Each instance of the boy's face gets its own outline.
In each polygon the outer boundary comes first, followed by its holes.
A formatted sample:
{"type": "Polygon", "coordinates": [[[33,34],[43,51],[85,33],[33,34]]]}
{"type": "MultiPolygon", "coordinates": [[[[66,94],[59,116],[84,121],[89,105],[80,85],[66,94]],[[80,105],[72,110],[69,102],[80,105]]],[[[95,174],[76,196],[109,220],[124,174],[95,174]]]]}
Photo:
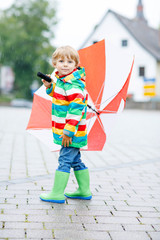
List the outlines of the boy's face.
{"type": "Polygon", "coordinates": [[[66,57],[62,58],[58,58],[55,64],[53,64],[54,66],[58,71],[60,76],[63,75],[67,75],[73,71],[76,67],[76,64],[74,60],[72,59],[70,59],[66,57]]]}

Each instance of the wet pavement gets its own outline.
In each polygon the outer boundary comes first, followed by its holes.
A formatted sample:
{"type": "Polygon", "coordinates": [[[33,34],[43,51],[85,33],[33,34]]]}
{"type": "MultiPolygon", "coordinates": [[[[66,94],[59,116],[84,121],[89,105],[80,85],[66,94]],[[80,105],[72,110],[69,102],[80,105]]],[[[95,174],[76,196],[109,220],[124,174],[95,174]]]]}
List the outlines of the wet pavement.
{"type": "MultiPolygon", "coordinates": [[[[82,156],[83,160],[90,170],[91,186],[93,197],[91,201],[87,201],[67,199],[65,204],[57,204],[42,202],[39,198],[40,193],[49,191],[52,187],[54,177],[54,173],[57,167],[58,152],[49,152],[47,147],[25,131],[31,110],[26,108],[20,108],[0,107],[0,193],[0,239],[6,239],[10,240],[17,239],[47,240],[50,239],[73,240],[97,240],[101,239],[106,240],[160,240],[160,111],[125,110],[121,115],[117,123],[102,152],[82,152],[82,156]]],[[[72,171],[66,190],[73,191],[77,185],[72,171]]]]}

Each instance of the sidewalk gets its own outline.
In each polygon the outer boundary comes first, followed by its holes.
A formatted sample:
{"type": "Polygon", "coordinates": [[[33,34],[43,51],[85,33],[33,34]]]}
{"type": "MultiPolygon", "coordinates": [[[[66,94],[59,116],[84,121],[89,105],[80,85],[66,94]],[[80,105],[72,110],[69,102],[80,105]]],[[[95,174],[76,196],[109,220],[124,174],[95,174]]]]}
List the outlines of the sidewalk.
{"type": "MultiPolygon", "coordinates": [[[[91,184],[91,190],[93,194],[93,199],[89,201],[66,199],[66,204],[57,204],[42,202],[39,198],[40,193],[51,190],[55,171],[57,164],[58,153],[51,152],[37,140],[25,132],[31,109],[0,107],[0,190],[1,194],[0,199],[0,239],[11,240],[19,239],[46,240],[52,239],[67,240],[160,240],[160,112],[154,111],[125,110],[121,116],[104,149],[102,152],[83,152],[82,155],[84,161],[90,170],[91,184]]],[[[66,190],[72,191],[77,187],[73,173],[71,173],[70,179],[66,190]]]]}

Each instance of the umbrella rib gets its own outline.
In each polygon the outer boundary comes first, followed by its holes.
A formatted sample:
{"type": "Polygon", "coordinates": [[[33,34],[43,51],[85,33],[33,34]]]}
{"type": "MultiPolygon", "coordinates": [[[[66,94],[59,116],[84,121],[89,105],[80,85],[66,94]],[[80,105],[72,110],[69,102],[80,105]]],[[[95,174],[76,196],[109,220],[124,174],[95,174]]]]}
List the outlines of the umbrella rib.
{"type": "Polygon", "coordinates": [[[103,102],[100,104],[96,104],[98,105],[102,105],[103,104],[111,98],[112,98],[118,94],[119,92],[112,95],[112,96],[108,98],[103,102]]]}
{"type": "Polygon", "coordinates": [[[102,110],[101,113],[117,113],[117,111],[106,110],[102,110]]]}
{"type": "MultiPolygon", "coordinates": [[[[103,112],[108,113],[117,113],[118,115],[118,111],[105,110],[102,110],[102,114],[103,112]]],[[[121,97],[121,101],[123,99],[124,101],[123,97],[121,97]]],[[[113,94],[112,98],[114,96],[113,94]]],[[[116,94],[115,93],[115,95],[116,95],[116,94]]]]}
{"type": "MultiPolygon", "coordinates": [[[[98,96],[95,103],[95,107],[97,105],[97,101],[98,101],[101,93],[104,88],[105,81],[104,81],[98,96]]],[[[99,105],[100,105],[100,104],[99,103],[99,105]]]]}
{"type": "Polygon", "coordinates": [[[100,124],[104,131],[105,133],[105,131],[104,127],[98,116],[96,116],[100,124]]]}
{"type": "Polygon", "coordinates": [[[92,111],[91,115],[92,114],[88,124],[88,128],[87,126],[88,130],[91,122],[91,120],[94,114],[92,111]]]}

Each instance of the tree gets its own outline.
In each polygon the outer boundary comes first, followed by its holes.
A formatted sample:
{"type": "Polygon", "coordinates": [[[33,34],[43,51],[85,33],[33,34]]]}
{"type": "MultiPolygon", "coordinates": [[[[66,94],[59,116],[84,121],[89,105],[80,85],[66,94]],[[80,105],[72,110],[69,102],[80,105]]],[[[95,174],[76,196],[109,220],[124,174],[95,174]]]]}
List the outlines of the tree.
{"type": "Polygon", "coordinates": [[[54,35],[53,31],[56,23],[55,10],[55,4],[50,5],[47,0],[20,0],[22,1],[17,1],[8,9],[0,13],[0,64],[7,65],[12,67],[15,74],[15,83],[14,87],[16,91],[21,92],[23,96],[28,98],[32,96],[31,95],[30,86],[32,82],[36,77],[37,70],[46,73],[51,72],[51,66],[49,62],[54,48],[51,44],[51,40],[53,39],[54,35]]]}

